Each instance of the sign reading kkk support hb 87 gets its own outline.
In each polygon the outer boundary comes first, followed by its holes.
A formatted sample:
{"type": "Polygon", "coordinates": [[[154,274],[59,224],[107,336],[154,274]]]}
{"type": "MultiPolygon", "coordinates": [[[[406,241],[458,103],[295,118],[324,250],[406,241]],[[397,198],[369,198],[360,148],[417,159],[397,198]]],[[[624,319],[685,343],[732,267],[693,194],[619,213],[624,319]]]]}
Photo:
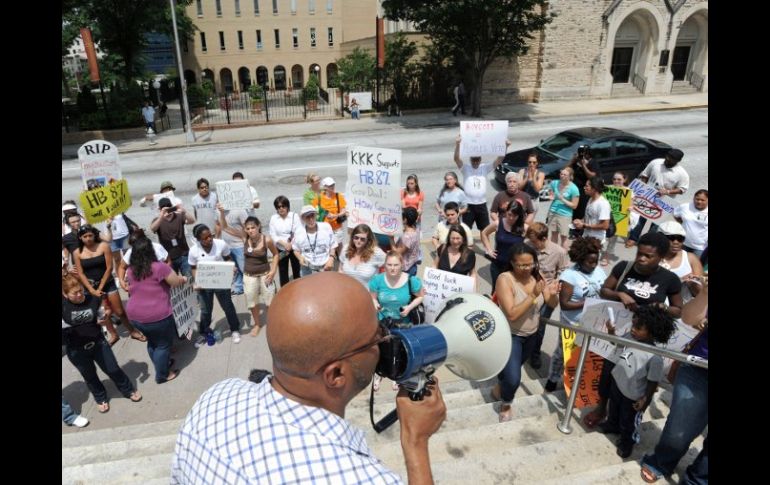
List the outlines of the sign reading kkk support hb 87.
{"type": "Polygon", "coordinates": [[[352,228],[359,224],[367,224],[376,233],[394,235],[402,233],[402,212],[400,196],[401,161],[401,150],[353,146],[347,150],[347,178],[346,189],[347,207],[349,214],[348,227],[352,228]]]}

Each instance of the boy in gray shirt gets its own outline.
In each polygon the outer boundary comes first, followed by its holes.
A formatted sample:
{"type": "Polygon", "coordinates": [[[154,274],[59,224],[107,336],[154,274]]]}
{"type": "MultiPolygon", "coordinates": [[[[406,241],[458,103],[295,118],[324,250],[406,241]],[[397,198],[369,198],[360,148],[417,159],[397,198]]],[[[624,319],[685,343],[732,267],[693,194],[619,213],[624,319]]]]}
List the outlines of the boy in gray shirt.
{"type": "MultiPolygon", "coordinates": [[[[623,459],[631,455],[634,444],[639,441],[639,427],[643,414],[650,403],[659,383],[663,377],[663,361],[661,357],[638,349],[618,346],[610,359],[615,365],[611,372],[611,385],[607,420],[599,426],[599,432],[606,433],[620,434],[620,438],[617,442],[617,454],[623,459]]],[[[673,318],[662,308],[656,305],[638,306],[632,318],[632,329],[624,337],[650,344],[667,342],[675,330],[673,318]]],[[[609,321],[607,325],[608,333],[613,334],[615,329],[609,321]]]]}

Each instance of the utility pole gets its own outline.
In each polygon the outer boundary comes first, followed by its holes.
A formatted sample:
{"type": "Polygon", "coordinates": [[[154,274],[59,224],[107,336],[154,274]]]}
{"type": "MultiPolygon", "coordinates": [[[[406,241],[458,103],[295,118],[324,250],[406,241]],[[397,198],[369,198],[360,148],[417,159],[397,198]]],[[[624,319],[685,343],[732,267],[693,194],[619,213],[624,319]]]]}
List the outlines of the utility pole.
{"type": "Polygon", "coordinates": [[[184,113],[186,139],[188,143],[196,141],[194,133],[192,129],[189,106],[188,102],[186,81],[184,75],[178,32],[175,10],[175,0],[169,0],[171,8],[172,19],[176,53],[179,77],[180,78],[182,99],[182,109],[184,113]]]}

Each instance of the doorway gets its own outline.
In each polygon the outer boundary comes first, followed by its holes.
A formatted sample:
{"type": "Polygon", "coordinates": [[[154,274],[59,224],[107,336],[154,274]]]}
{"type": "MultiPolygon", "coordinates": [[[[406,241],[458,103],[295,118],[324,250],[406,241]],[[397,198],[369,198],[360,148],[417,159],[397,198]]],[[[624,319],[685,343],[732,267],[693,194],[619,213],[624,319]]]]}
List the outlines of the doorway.
{"type": "Polygon", "coordinates": [[[674,49],[671,66],[671,70],[674,81],[680,81],[685,80],[691,50],[691,46],[678,46],[674,49]]]}
{"type": "Polygon", "coordinates": [[[612,61],[610,70],[613,78],[613,84],[624,83],[629,83],[631,66],[633,54],[633,47],[616,47],[613,51],[612,61]]]}

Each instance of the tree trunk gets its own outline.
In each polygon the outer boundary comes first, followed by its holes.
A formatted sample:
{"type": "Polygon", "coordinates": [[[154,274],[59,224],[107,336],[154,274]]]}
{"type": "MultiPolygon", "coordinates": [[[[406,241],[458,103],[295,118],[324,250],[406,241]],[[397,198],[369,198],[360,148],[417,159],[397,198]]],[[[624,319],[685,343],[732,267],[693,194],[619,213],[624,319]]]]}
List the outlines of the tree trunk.
{"type": "Polygon", "coordinates": [[[481,95],[483,84],[484,71],[479,72],[474,70],[473,81],[473,87],[471,99],[471,116],[476,117],[481,117],[481,95]]]}

